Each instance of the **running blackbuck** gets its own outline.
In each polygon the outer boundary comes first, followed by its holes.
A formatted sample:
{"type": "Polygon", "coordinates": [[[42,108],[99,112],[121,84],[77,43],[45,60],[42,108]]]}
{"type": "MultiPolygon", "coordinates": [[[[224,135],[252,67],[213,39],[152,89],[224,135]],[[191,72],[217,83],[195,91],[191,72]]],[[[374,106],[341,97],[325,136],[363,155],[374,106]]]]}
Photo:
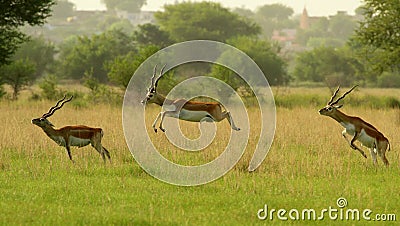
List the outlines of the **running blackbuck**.
{"type": "Polygon", "coordinates": [[[59,145],[65,147],[67,151],[69,158],[73,162],[70,150],[71,146],[83,147],[89,144],[97,150],[101,155],[105,163],[106,160],[105,157],[106,155],[111,162],[109,152],[102,146],[101,141],[103,136],[103,132],[101,128],[94,128],[82,125],[71,126],[67,126],[57,129],[55,129],[53,124],[47,119],[54,114],[54,112],[62,108],[64,104],[72,100],[72,95],[69,99],[65,100],[66,96],[64,98],[58,101],[55,106],[51,107],[48,112],[44,114],[39,118],[33,119],[32,123],[42,128],[45,133],[49,137],[59,145]]]}
{"type": "Polygon", "coordinates": [[[359,151],[366,159],[367,157],[363,150],[356,146],[354,143],[357,139],[363,146],[370,148],[370,151],[374,164],[377,164],[377,159],[376,155],[378,154],[386,166],[390,164],[385,156],[385,153],[387,149],[390,151],[390,145],[388,139],[379,131],[375,127],[358,117],[349,116],[338,110],[344,105],[337,105],[339,101],[343,99],[347,95],[358,86],[354,86],[335,101],[334,100],[339,91],[340,87],[339,86],[325,107],[319,110],[319,114],[331,117],[339,123],[345,128],[342,133],[343,136],[349,144],[351,148],[359,151]],[[349,142],[346,136],[346,133],[353,137],[349,142]]]}
{"type": "Polygon", "coordinates": [[[160,72],[158,77],[156,79],[157,65],[154,68],[153,74],[151,80],[151,84],[149,88],[146,96],[144,100],[141,100],[142,104],[153,103],[163,107],[168,110],[160,112],[156,118],[152,126],[155,132],[157,132],[156,125],[159,119],[161,118],[159,127],[161,131],[165,132],[165,129],[163,127],[163,123],[165,116],[170,117],[177,118],[183,120],[195,122],[199,122],[203,120],[212,120],[218,122],[227,119],[232,129],[238,131],[241,129],[236,127],[231,115],[228,111],[224,110],[220,103],[212,102],[206,102],[188,101],[184,99],[179,99],[173,100],[167,99],[163,96],[157,92],[157,86],[160,78],[162,77],[164,69],[166,65],[164,65],[160,72]]]}

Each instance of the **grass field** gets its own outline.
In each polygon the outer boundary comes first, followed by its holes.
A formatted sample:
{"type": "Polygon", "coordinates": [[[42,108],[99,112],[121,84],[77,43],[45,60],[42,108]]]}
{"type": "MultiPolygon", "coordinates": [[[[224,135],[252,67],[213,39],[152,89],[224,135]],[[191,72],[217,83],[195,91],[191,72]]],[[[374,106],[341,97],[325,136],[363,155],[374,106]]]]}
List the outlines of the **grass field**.
{"type": "MultiPolygon", "coordinates": [[[[386,153],[391,166],[385,168],[379,158],[377,167],[373,166],[368,150],[368,159],[364,159],[359,153],[351,149],[341,136],[342,127],[333,120],[319,115],[315,106],[300,106],[277,109],[277,124],[274,142],[266,159],[256,172],[250,173],[245,170],[257,140],[257,111],[250,108],[251,134],[246,154],[234,169],[217,181],[198,187],[182,187],[166,184],[155,179],[142,170],[133,159],[125,143],[122,127],[120,107],[104,105],[76,109],[73,105],[67,105],[49,119],[56,127],[78,124],[102,127],[105,133],[103,144],[111,153],[113,162],[104,165],[98,153],[90,147],[71,149],[75,164],[71,163],[64,148],[58,146],[37,127],[29,123],[32,118],[41,116],[54,103],[46,101],[32,102],[22,100],[18,102],[0,102],[0,114],[3,121],[0,137],[0,225],[28,225],[80,224],[101,225],[105,224],[128,225],[230,225],[285,224],[290,223],[313,224],[317,221],[280,221],[275,214],[274,220],[259,221],[256,213],[267,204],[270,209],[315,209],[317,213],[326,208],[338,208],[335,201],[342,196],[348,200],[347,208],[372,210],[371,219],[377,214],[396,214],[399,218],[400,162],[400,140],[398,136],[400,125],[400,110],[353,107],[347,102],[343,109],[345,113],[359,116],[376,126],[391,142],[392,151],[386,153]]],[[[226,134],[231,133],[227,121],[219,123],[217,137],[222,142],[214,142],[208,149],[195,155],[188,155],[163,144],[168,142],[164,134],[149,132],[153,141],[163,149],[162,154],[175,162],[200,164],[212,160],[226,144],[226,134]]],[[[322,224],[376,224],[376,221],[331,220],[325,214],[325,220],[316,222],[322,224]]],[[[184,133],[191,138],[199,135],[195,123],[182,123],[184,133]]],[[[289,92],[327,92],[301,89],[289,92]]],[[[153,107],[149,115],[154,115],[160,110],[153,107]]],[[[397,222],[384,222],[395,226],[397,222]]],[[[370,95],[381,92],[372,90],[370,95]]],[[[400,94],[396,91],[390,95],[400,94]]]]}

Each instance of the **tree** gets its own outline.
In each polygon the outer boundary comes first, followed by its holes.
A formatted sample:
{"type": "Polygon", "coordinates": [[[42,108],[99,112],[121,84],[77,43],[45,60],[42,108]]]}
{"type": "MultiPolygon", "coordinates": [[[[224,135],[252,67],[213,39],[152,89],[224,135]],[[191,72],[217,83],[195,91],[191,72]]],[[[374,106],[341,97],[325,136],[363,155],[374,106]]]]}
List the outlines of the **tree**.
{"type": "Polygon", "coordinates": [[[0,1],[0,6],[0,66],[7,63],[10,63],[10,58],[15,52],[18,48],[20,44],[27,40],[27,36],[17,28],[28,24],[32,26],[36,25],[40,25],[44,23],[46,18],[50,16],[51,11],[51,7],[54,3],[54,0],[22,0],[20,1],[0,1]]]}
{"type": "Polygon", "coordinates": [[[241,7],[242,8],[237,8],[233,9],[233,12],[243,17],[249,18],[253,18],[254,16],[254,12],[249,9],[248,9],[241,7]]]}
{"type": "Polygon", "coordinates": [[[328,29],[329,27],[329,21],[326,17],[322,17],[313,23],[312,23],[310,28],[305,30],[301,29],[297,29],[296,42],[300,44],[301,45],[306,46],[311,38],[318,38],[322,39],[327,38],[332,38],[330,34],[328,29]]]}
{"type": "Polygon", "coordinates": [[[278,21],[280,21],[289,19],[289,17],[293,15],[294,11],[293,9],[284,5],[278,3],[276,4],[265,5],[259,8],[256,13],[260,15],[265,18],[269,18],[278,21]]]}
{"type": "Polygon", "coordinates": [[[132,38],[120,30],[110,30],[98,35],[94,35],[90,37],[84,36],[69,40],[68,44],[60,45],[59,68],[57,72],[59,76],[68,78],[81,79],[85,73],[93,69],[93,76],[101,82],[107,81],[107,71],[105,66],[106,62],[114,59],[115,57],[127,54],[131,51],[135,51],[135,49],[132,38]]]}
{"type": "Polygon", "coordinates": [[[241,17],[237,14],[231,12],[226,8],[222,7],[219,3],[205,2],[193,3],[195,2],[185,2],[173,5],[164,5],[164,12],[159,12],[155,13],[155,17],[161,28],[169,33],[171,38],[175,41],[182,41],[200,39],[214,40],[223,42],[230,38],[241,35],[246,35],[250,36],[259,34],[260,30],[258,26],[253,22],[251,22],[246,18],[241,17]]]}
{"type": "Polygon", "coordinates": [[[319,47],[310,51],[302,52],[297,57],[293,74],[297,81],[306,81],[326,83],[330,86],[343,85],[350,85],[357,77],[363,69],[362,65],[355,57],[351,56],[346,48],[338,49],[331,47],[319,47]]]}
{"type": "Polygon", "coordinates": [[[57,0],[55,5],[52,8],[53,13],[52,18],[66,19],[68,17],[73,16],[75,8],[75,5],[67,0],[57,0]]]}
{"type": "Polygon", "coordinates": [[[400,71],[400,9],[398,0],[365,0],[364,2],[363,11],[359,10],[360,13],[363,13],[364,19],[360,24],[356,31],[356,36],[355,41],[360,43],[365,46],[364,50],[368,50],[369,54],[365,54],[368,56],[377,52],[383,58],[378,62],[371,61],[372,64],[376,65],[377,70],[381,73],[384,71],[391,71],[396,72],[400,71]]]}
{"type": "Polygon", "coordinates": [[[149,57],[158,51],[160,48],[154,45],[148,45],[141,48],[137,54],[132,52],[124,56],[117,57],[114,61],[109,62],[107,65],[108,71],[109,69],[108,77],[111,81],[125,88],[127,87],[131,78],[139,66],[149,57]]]}
{"type": "Polygon", "coordinates": [[[13,91],[13,99],[15,100],[17,99],[20,92],[24,87],[30,84],[34,81],[35,77],[34,75],[35,73],[35,64],[31,62],[28,60],[17,60],[8,65],[3,65],[0,69],[0,74],[1,78],[4,82],[4,83],[8,84],[12,87],[13,91]]]}
{"type": "Polygon", "coordinates": [[[162,30],[160,30],[159,26],[155,25],[156,24],[146,23],[148,24],[138,25],[138,30],[134,31],[134,35],[133,35],[136,42],[141,45],[155,45],[161,47],[165,47],[173,43],[170,39],[168,33],[162,30]]]}
{"type": "Polygon", "coordinates": [[[255,14],[255,19],[262,27],[263,32],[267,37],[271,37],[274,30],[285,28],[293,28],[296,26],[290,19],[294,12],[292,8],[286,6],[281,4],[272,4],[268,5],[265,5],[258,8],[255,14]]]}
{"type": "Polygon", "coordinates": [[[23,43],[17,51],[13,57],[14,60],[18,60],[27,59],[31,62],[35,64],[36,71],[34,75],[36,79],[41,76],[46,72],[50,72],[54,63],[54,56],[56,53],[55,47],[52,43],[47,41],[42,37],[37,38],[33,38],[27,42],[23,43]]]}
{"type": "MultiPolygon", "coordinates": [[[[253,59],[264,73],[270,85],[280,85],[285,84],[289,81],[289,77],[286,71],[286,65],[282,59],[278,56],[273,47],[269,42],[254,38],[252,38],[241,36],[243,37],[238,37],[228,40],[228,44],[232,45],[246,53],[249,57],[253,59]]],[[[231,71],[223,67],[218,65],[214,65],[211,70],[210,76],[218,78],[225,82],[229,84],[235,89],[236,89],[244,85],[243,81],[231,71]]],[[[241,65],[244,63],[236,57],[236,55],[230,52],[222,53],[221,58],[232,63],[232,64],[241,65]]],[[[246,64],[240,67],[245,68],[246,64]]],[[[238,73],[242,73],[240,70],[238,73]]]]}
{"type": "Polygon", "coordinates": [[[339,38],[342,40],[348,40],[349,37],[354,33],[357,23],[352,17],[346,14],[340,13],[336,15],[331,17],[329,23],[329,29],[332,36],[332,37],[339,38]]]}
{"type": "Polygon", "coordinates": [[[146,2],[146,0],[102,0],[108,10],[113,11],[117,9],[122,11],[133,12],[139,12],[141,8],[146,2]]]}

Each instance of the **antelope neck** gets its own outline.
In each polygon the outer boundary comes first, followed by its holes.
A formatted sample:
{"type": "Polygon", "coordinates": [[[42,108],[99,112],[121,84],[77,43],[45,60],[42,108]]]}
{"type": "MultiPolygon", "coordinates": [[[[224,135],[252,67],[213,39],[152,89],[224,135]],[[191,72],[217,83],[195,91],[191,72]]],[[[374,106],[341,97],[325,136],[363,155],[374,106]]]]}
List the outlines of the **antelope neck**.
{"type": "Polygon", "coordinates": [[[164,104],[168,105],[172,105],[174,101],[169,99],[167,99],[163,96],[159,94],[157,94],[156,100],[153,102],[160,106],[163,106],[164,104]]]}
{"type": "Polygon", "coordinates": [[[43,126],[45,127],[41,127],[44,132],[50,137],[54,135],[55,133],[56,135],[58,131],[52,127],[50,126],[43,126]]]}
{"type": "Polygon", "coordinates": [[[340,123],[343,122],[350,122],[351,120],[351,116],[349,116],[345,114],[338,110],[336,110],[336,113],[332,115],[329,116],[331,117],[335,120],[340,123]]]}

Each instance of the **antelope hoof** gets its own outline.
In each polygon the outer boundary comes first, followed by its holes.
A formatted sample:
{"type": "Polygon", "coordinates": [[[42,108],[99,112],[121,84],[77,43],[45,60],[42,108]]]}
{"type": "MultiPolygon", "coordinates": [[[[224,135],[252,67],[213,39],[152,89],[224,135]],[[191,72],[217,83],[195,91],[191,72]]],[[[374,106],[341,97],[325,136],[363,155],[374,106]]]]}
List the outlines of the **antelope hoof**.
{"type": "Polygon", "coordinates": [[[155,128],[153,128],[155,133],[157,133],[157,129],[155,128]]]}
{"type": "Polygon", "coordinates": [[[161,127],[159,127],[162,132],[165,132],[165,129],[161,127]]]}
{"type": "Polygon", "coordinates": [[[232,128],[236,131],[240,131],[242,129],[238,128],[232,128]]]}
{"type": "MultiPolygon", "coordinates": [[[[350,146],[351,148],[355,150],[357,149],[355,146],[351,145],[350,146]]],[[[365,155],[364,153],[363,155],[365,155]]]]}
{"type": "Polygon", "coordinates": [[[364,153],[361,154],[365,157],[363,158],[367,158],[367,155],[364,153]]]}

